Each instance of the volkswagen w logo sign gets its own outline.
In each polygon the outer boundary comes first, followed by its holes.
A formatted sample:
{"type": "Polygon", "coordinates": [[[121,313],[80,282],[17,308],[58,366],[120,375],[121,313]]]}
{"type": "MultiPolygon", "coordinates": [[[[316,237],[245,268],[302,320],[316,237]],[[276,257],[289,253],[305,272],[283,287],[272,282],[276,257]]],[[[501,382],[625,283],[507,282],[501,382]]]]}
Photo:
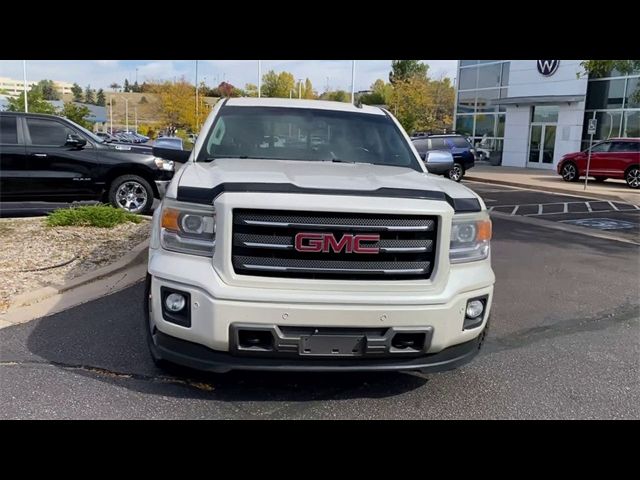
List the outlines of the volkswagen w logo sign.
{"type": "Polygon", "coordinates": [[[550,76],[554,74],[557,70],[559,66],[560,60],[537,60],[537,69],[540,74],[544,76],[550,76]]]}

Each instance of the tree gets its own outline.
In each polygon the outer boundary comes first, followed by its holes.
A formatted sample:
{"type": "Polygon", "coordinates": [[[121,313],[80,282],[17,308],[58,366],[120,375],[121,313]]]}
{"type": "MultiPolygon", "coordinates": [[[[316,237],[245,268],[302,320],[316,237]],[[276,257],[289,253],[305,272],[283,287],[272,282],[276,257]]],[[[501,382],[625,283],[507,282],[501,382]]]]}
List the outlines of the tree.
{"type": "Polygon", "coordinates": [[[81,87],[76,83],[74,83],[71,89],[72,94],[73,96],[73,100],[77,102],[82,102],[83,100],[83,92],[82,87],[81,87]]]}
{"type": "Polygon", "coordinates": [[[387,100],[387,104],[407,132],[412,133],[416,131],[430,131],[437,132],[445,128],[451,129],[454,97],[454,90],[449,78],[436,81],[414,76],[405,81],[398,81],[394,86],[391,94],[387,100]]]}
{"type": "Polygon", "coordinates": [[[194,131],[196,127],[195,108],[195,87],[183,78],[176,82],[166,81],[161,83],[149,84],[152,91],[158,97],[160,109],[158,113],[162,121],[166,125],[172,125],[178,128],[194,131]]]}
{"type": "Polygon", "coordinates": [[[246,85],[245,83],[245,93],[247,97],[257,97],[258,95],[257,96],[258,89],[256,85],[251,83],[247,83],[246,85]]]}
{"type": "Polygon", "coordinates": [[[141,89],[137,81],[135,81],[132,87],[132,91],[136,93],[138,93],[142,90],[141,89]]]}
{"type": "Polygon", "coordinates": [[[99,106],[105,106],[106,101],[105,96],[103,89],[99,89],[97,92],[95,104],[99,106]]]}
{"type": "MultiPolygon", "coordinates": [[[[30,113],[36,113],[55,114],[56,112],[55,107],[48,101],[44,99],[41,90],[33,86],[27,93],[28,108],[30,113]]],[[[23,94],[16,97],[6,99],[8,102],[7,111],[20,112],[25,112],[24,100],[24,96],[23,94]]]]}
{"type": "Polygon", "coordinates": [[[115,82],[111,84],[110,85],[109,87],[115,92],[118,91],[121,87],[118,83],[115,82]]]}
{"type": "Polygon", "coordinates": [[[295,80],[293,74],[286,72],[280,72],[278,75],[274,70],[270,70],[269,72],[263,75],[262,82],[262,96],[277,98],[288,98],[295,85],[295,80]]]}
{"type": "Polygon", "coordinates": [[[131,87],[130,87],[128,79],[125,79],[124,82],[123,91],[128,93],[129,92],[131,91],[131,87]]]}
{"type": "Polygon", "coordinates": [[[628,74],[636,71],[640,71],[640,60],[586,60],[581,63],[581,65],[584,69],[586,74],[593,77],[600,77],[609,75],[613,70],[617,70],[623,74],[628,74]]]}
{"type": "Polygon", "coordinates": [[[325,100],[343,102],[350,102],[350,93],[343,90],[339,90],[335,91],[328,91],[323,93],[320,97],[321,100],[325,100]]]}
{"type": "Polygon", "coordinates": [[[42,95],[43,99],[48,100],[60,100],[61,96],[54,83],[52,80],[40,80],[37,85],[37,88],[39,88],[42,95]]]}
{"type": "Polygon", "coordinates": [[[90,89],[92,88],[88,84],[85,90],[85,100],[84,98],[85,103],[91,104],[95,104],[94,90],[90,89]]]}
{"type": "Polygon", "coordinates": [[[428,65],[416,60],[392,60],[392,69],[389,75],[389,80],[393,85],[399,81],[405,81],[415,76],[427,79],[428,65]]]}
{"type": "Polygon", "coordinates": [[[302,88],[302,98],[307,99],[313,99],[317,98],[317,94],[313,89],[312,83],[311,82],[309,78],[306,78],[305,83],[302,88]]]}
{"type": "Polygon", "coordinates": [[[391,84],[386,84],[383,79],[378,79],[370,86],[371,92],[364,94],[359,97],[360,102],[364,104],[373,105],[386,105],[387,101],[386,100],[391,94],[393,88],[391,84]]]}
{"type": "Polygon", "coordinates": [[[91,113],[89,109],[84,105],[78,105],[74,103],[70,102],[65,102],[63,108],[60,110],[59,115],[65,117],[74,122],[88,129],[92,129],[92,122],[88,121],[87,118],[91,113]]]}

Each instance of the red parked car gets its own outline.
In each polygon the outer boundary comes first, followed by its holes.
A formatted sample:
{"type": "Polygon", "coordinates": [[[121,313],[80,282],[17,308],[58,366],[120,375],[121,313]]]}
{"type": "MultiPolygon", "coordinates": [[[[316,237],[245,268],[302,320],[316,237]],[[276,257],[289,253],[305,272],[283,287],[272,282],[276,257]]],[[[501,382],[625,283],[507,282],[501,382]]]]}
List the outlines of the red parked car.
{"type": "MultiPolygon", "coordinates": [[[[597,182],[602,182],[609,178],[624,179],[630,188],[640,188],[640,138],[613,138],[593,145],[591,152],[591,161],[589,171],[589,176],[594,177],[597,182]]],[[[557,165],[557,171],[565,181],[577,181],[586,175],[588,153],[588,149],[581,152],[565,154],[557,165]]]]}

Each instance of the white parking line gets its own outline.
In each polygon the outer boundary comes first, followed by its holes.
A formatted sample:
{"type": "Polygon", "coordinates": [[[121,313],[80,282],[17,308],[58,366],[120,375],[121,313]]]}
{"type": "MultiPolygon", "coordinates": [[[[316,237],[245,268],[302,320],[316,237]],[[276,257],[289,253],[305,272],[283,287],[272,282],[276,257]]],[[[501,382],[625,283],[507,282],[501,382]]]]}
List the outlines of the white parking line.
{"type": "Polygon", "coordinates": [[[568,213],[568,203],[566,202],[565,201],[564,206],[563,213],[568,213]]]}
{"type": "Polygon", "coordinates": [[[589,202],[584,202],[587,208],[589,213],[592,213],[593,211],[589,202]]]}
{"type": "Polygon", "coordinates": [[[510,215],[513,216],[517,211],[519,207],[519,205],[516,205],[513,209],[510,215]]]}
{"type": "Polygon", "coordinates": [[[616,206],[615,204],[614,204],[610,201],[606,202],[616,211],[620,211],[619,210],[616,206]]]}
{"type": "Polygon", "coordinates": [[[541,215],[543,211],[543,206],[544,205],[540,204],[538,206],[538,215],[541,215]]]}

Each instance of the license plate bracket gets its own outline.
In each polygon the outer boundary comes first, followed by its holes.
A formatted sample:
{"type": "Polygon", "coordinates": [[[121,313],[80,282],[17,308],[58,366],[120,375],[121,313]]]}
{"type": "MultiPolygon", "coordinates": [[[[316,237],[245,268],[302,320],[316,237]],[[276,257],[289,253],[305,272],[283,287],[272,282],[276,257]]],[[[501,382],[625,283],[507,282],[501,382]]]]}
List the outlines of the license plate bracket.
{"type": "Polygon", "coordinates": [[[305,336],[301,337],[299,352],[300,355],[311,356],[329,356],[333,357],[360,356],[365,352],[366,338],[362,335],[334,335],[314,334],[316,335],[305,336]]]}

